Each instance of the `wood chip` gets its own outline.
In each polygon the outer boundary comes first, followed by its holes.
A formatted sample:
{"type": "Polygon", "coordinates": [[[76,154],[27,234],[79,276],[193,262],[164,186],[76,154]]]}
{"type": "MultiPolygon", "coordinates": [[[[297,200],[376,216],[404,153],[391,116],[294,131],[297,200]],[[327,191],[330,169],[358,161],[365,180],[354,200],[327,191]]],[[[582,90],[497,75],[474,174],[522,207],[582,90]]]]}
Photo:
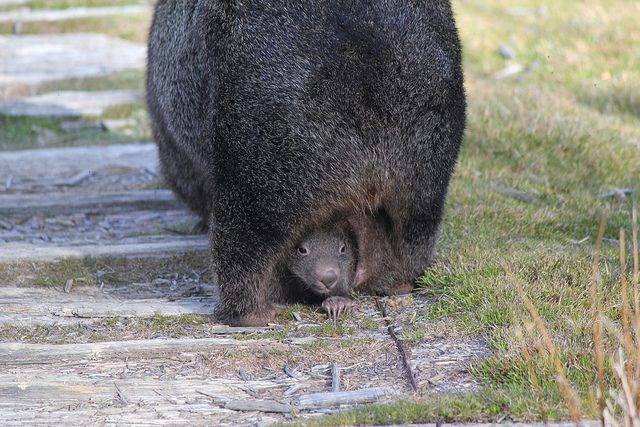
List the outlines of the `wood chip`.
{"type": "Polygon", "coordinates": [[[66,293],[70,293],[74,283],[73,279],[68,279],[65,284],[63,288],[64,292],[66,293]]]}
{"type": "Polygon", "coordinates": [[[334,392],[339,392],[340,390],[340,368],[338,364],[334,362],[331,366],[331,372],[332,380],[331,391],[334,392]]]}

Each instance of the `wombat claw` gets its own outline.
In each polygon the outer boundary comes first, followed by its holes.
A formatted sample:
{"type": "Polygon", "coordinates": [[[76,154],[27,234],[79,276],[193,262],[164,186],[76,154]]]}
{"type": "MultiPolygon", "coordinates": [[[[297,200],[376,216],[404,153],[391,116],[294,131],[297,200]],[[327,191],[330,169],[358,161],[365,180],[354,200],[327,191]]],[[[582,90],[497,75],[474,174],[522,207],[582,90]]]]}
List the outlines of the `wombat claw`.
{"type": "Polygon", "coordinates": [[[340,315],[350,310],[353,305],[353,302],[350,298],[338,296],[333,296],[326,299],[322,302],[322,307],[327,313],[330,319],[336,321],[340,315]]]}

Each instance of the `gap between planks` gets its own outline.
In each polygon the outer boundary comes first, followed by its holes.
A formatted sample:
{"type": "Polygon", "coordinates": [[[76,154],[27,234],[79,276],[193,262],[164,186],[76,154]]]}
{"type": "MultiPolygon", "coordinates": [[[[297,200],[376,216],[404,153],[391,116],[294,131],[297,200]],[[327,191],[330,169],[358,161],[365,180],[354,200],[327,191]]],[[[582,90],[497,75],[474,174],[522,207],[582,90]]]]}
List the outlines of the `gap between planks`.
{"type": "Polygon", "coordinates": [[[98,211],[102,214],[116,212],[125,212],[137,210],[163,210],[174,209],[182,207],[169,190],[138,190],[138,191],[91,193],[81,193],[77,192],[38,194],[0,195],[0,216],[6,215],[45,214],[50,216],[58,214],[70,214],[89,210],[98,211]]]}

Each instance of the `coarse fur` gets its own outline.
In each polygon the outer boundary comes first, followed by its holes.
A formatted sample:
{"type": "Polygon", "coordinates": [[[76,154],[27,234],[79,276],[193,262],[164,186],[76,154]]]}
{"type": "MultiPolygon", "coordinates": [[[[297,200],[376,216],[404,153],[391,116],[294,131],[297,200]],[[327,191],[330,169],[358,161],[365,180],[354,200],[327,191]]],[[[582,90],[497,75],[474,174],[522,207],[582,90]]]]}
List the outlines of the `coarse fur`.
{"type": "Polygon", "coordinates": [[[208,221],[213,266],[218,278],[220,301],[218,317],[234,325],[266,324],[275,316],[274,303],[284,299],[283,266],[296,243],[310,232],[342,218],[350,222],[358,244],[359,261],[354,288],[373,293],[390,294],[403,289],[430,266],[434,255],[447,189],[464,133],[466,110],[459,41],[449,0],[321,0],[310,2],[287,0],[159,0],[150,33],[147,90],[154,135],[158,143],[163,174],[177,195],[192,209],[208,221]],[[369,260],[383,253],[384,266],[369,260]]]}

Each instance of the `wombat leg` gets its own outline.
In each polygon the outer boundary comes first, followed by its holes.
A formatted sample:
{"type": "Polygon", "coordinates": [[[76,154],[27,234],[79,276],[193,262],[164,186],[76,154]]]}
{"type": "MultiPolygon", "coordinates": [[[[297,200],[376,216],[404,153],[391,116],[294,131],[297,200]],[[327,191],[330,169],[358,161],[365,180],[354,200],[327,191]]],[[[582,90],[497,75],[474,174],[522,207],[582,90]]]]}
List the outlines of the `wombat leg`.
{"type": "Polygon", "coordinates": [[[396,295],[403,295],[411,293],[414,288],[414,287],[413,283],[409,282],[401,282],[396,284],[390,289],[388,294],[391,296],[396,295]]]}
{"type": "Polygon", "coordinates": [[[269,306],[242,316],[231,317],[226,321],[230,326],[243,327],[253,327],[266,326],[274,321],[277,312],[274,306],[269,306]]]}
{"type": "Polygon", "coordinates": [[[322,307],[327,313],[330,319],[335,320],[342,314],[346,312],[352,308],[353,304],[353,300],[347,297],[337,296],[333,296],[326,299],[322,302],[322,307]]]}
{"type": "Polygon", "coordinates": [[[279,260],[278,256],[289,236],[270,221],[269,216],[278,218],[276,213],[272,213],[262,204],[255,203],[256,209],[263,208],[262,211],[251,210],[251,206],[246,206],[246,199],[241,192],[222,191],[217,193],[215,212],[209,222],[210,226],[209,233],[213,263],[213,271],[217,277],[218,293],[220,300],[216,315],[222,322],[234,325],[265,325],[273,320],[276,314],[274,303],[279,302],[282,285],[278,266],[279,260]]]}

